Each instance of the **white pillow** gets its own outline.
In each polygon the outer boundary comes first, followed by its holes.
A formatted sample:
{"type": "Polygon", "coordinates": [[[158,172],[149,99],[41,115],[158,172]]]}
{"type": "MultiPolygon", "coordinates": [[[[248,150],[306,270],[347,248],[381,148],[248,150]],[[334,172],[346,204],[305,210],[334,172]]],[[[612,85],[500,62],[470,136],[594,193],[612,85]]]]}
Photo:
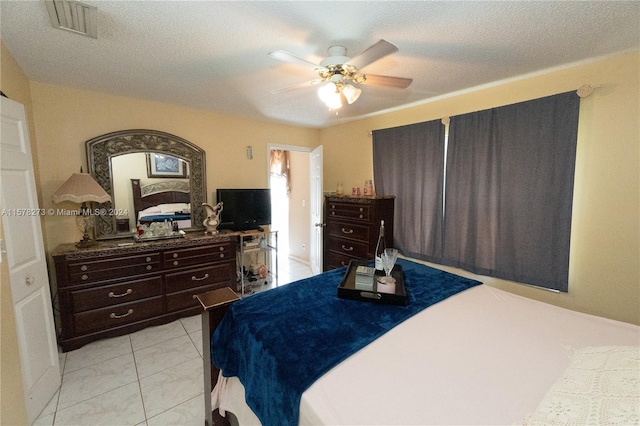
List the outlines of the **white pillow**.
{"type": "Polygon", "coordinates": [[[560,378],[549,390],[535,412],[525,420],[524,425],[640,425],[640,346],[599,346],[574,350],[569,366],[560,378]]]}
{"type": "Polygon", "coordinates": [[[161,210],[162,213],[172,213],[184,211],[189,211],[189,204],[187,203],[174,203],[170,204],[161,204],[158,206],[161,210]]]}
{"type": "Polygon", "coordinates": [[[159,206],[152,206],[139,212],[141,213],[160,213],[162,212],[159,206]]]}

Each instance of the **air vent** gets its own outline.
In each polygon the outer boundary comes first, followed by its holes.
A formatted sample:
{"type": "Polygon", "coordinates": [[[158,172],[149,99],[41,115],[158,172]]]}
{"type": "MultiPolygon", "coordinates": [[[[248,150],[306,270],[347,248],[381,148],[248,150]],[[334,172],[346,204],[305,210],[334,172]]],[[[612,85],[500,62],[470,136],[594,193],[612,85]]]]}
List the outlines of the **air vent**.
{"type": "Polygon", "coordinates": [[[97,7],[91,6],[74,1],[64,0],[45,0],[46,5],[52,25],[56,28],[67,30],[75,33],[88,36],[93,38],[97,38],[97,7]]]}

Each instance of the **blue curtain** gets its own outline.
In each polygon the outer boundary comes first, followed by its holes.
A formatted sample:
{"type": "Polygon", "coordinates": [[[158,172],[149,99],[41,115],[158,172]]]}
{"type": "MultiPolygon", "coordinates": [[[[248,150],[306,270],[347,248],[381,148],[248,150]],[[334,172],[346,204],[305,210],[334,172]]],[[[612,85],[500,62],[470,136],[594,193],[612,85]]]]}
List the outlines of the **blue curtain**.
{"type": "Polygon", "coordinates": [[[394,242],[396,248],[405,255],[434,262],[440,262],[442,257],[442,202],[444,169],[445,135],[444,126],[438,120],[393,128],[373,131],[373,147],[374,179],[376,193],[382,195],[395,195],[394,242]]]}
{"type": "Polygon", "coordinates": [[[579,99],[575,92],[562,94],[464,115],[452,117],[449,132],[445,197],[444,256],[443,263],[481,274],[544,287],[564,292],[568,291],[568,277],[571,221],[579,104],[579,99]]]}

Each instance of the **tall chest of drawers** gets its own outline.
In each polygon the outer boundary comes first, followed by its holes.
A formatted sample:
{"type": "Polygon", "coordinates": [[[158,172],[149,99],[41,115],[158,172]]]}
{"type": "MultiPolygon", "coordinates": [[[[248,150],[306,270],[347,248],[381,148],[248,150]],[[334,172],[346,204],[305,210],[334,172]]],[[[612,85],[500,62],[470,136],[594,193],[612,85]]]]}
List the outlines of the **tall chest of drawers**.
{"type": "Polygon", "coordinates": [[[373,259],[381,221],[385,221],[385,239],[388,246],[393,246],[393,230],[394,202],[395,196],[356,197],[329,195],[325,197],[325,212],[324,271],[348,265],[351,260],[358,259],[373,259]]]}
{"type": "Polygon", "coordinates": [[[97,246],[87,249],[78,249],[72,244],[60,245],[52,254],[55,266],[61,330],[59,338],[63,351],[74,350],[89,342],[102,338],[127,334],[151,325],[160,325],[182,317],[199,313],[202,309],[193,295],[228,286],[235,288],[236,281],[235,238],[228,236],[217,236],[189,235],[185,238],[119,246],[118,241],[100,242],[97,246]]]}

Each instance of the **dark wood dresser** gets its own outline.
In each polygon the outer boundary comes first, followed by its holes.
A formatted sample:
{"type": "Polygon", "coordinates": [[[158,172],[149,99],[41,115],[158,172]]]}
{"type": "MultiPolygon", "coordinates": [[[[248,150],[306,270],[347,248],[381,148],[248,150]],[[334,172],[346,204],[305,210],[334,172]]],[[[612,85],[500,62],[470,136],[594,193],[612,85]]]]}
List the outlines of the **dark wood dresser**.
{"type": "Polygon", "coordinates": [[[385,221],[385,239],[388,247],[393,247],[393,236],[394,196],[371,196],[359,197],[328,195],[325,199],[325,212],[324,271],[331,270],[348,264],[352,259],[373,259],[379,232],[381,219],[385,221]]]}
{"type": "Polygon", "coordinates": [[[199,314],[202,309],[194,295],[220,288],[236,286],[236,237],[231,235],[206,236],[199,233],[182,238],[122,245],[123,240],[102,241],[95,247],[79,249],[73,244],[62,244],[52,253],[57,281],[61,328],[59,339],[63,351],[73,350],[97,339],[127,334],[149,326],[167,323],[181,317],[199,314]]]}

